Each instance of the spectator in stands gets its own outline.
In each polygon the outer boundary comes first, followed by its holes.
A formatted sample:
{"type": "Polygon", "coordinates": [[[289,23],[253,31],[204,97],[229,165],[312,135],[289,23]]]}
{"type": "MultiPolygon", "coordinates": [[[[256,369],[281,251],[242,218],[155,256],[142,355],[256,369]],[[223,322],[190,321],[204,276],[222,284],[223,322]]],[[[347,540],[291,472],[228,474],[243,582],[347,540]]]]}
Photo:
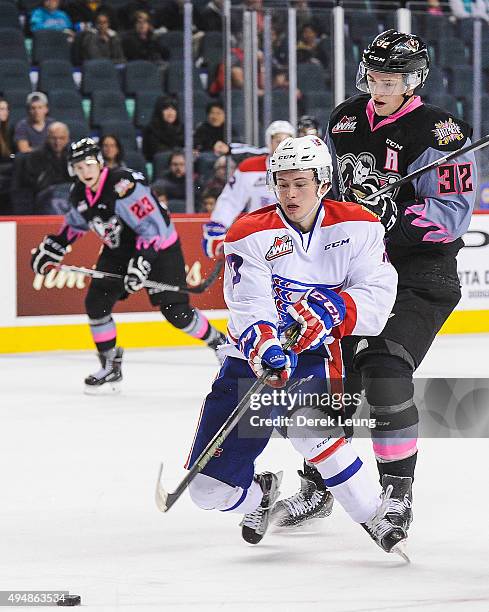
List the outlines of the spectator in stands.
{"type": "Polygon", "coordinates": [[[169,59],[170,55],[170,50],[160,43],[158,39],[154,34],[153,27],[149,13],[142,11],[134,12],[133,29],[125,34],[122,40],[123,51],[125,56],[128,61],[137,60],[144,60],[159,63],[169,59]]]}
{"type": "Polygon", "coordinates": [[[223,27],[223,0],[212,0],[206,4],[197,16],[197,21],[198,29],[205,32],[208,31],[221,31],[223,27]]]}
{"type": "MultiPolygon", "coordinates": [[[[289,90],[289,77],[287,69],[272,70],[273,77],[272,86],[274,90],[289,90]]],[[[296,91],[297,105],[297,109],[300,115],[305,112],[304,97],[302,92],[298,87],[296,91]]]]}
{"type": "Polygon", "coordinates": [[[169,200],[175,200],[173,199],[184,200],[185,198],[185,177],[186,173],[184,153],[180,150],[175,150],[172,154],[169,161],[169,169],[159,178],[161,182],[161,188],[165,190],[169,200]]]}
{"type": "MultiPolygon", "coordinates": [[[[231,80],[233,89],[242,89],[244,85],[244,75],[243,64],[244,54],[243,49],[234,46],[231,50],[231,80]]],[[[209,86],[208,91],[211,96],[217,96],[224,90],[224,65],[222,61],[217,67],[216,72],[209,86]]],[[[262,51],[258,51],[257,55],[258,85],[258,95],[263,96],[264,80],[264,57],[262,51]]]]}
{"type": "Polygon", "coordinates": [[[485,0],[449,0],[450,9],[453,15],[459,19],[468,18],[475,18],[477,17],[489,22],[489,7],[485,0]]]}
{"type": "Polygon", "coordinates": [[[119,139],[115,135],[107,134],[100,139],[99,144],[105,164],[108,168],[118,168],[124,165],[124,152],[123,147],[119,139]]]}
{"type": "Polygon", "coordinates": [[[101,0],[74,0],[67,5],[66,10],[72,21],[77,32],[83,31],[90,27],[94,26],[99,10],[103,10],[109,15],[111,23],[116,30],[117,28],[117,21],[115,13],[111,7],[106,5],[102,4],[101,0]]]}
{"type": "Polygon", "coordinates": [[[42,6],[34,9],[31,14],[30,21],[30,28],[33,33],[40,30],[53,30],[64,31],[71,36],[70,37],[74,36],[72,21],[66,12],[59,9],[60,0],[43,0],[42,6]]]}
{"type": "Polygon", "coordinates": [[[200,210],[201,212],[210,214],[214,210],[216,203],[218,197],[220,193],[220,191],[216,189],[207,189],[202,192],[201,199],[200,210]]]}
{"type": "Polygon", "coordinates": [[[443,16],[444,14],[443,8],[439,0],[427,0],[427,5],[426,12],[429,14],[434,15],[443,16]]]}
{"type": "Polygon", "coordinates": [[[204,192],[209,191],[214,191],[220,194],[224,187],[228,179],[227,174],[227,161],[229,158],[229,171],[231,176],[236,168],[236,164],[232,158],[222,155],[214,162],[214,175],[204,184],[203,189],[204,192]]]}
{"type": "Polygon", "coordinates": [[[4,99],[0,97],[0,214],[9,214],[9,198],[10,184],[12,175],[13,163],[13,154],[14,146],[13,144],[12,129],[9,123],[9,107],[8,102],[4,99]]]}
{"type": "Polygon", "coordinates": [[[67,146],[70,140],[68,127],[63,123],[56,121],[50,124],[45,144],[26,155],[23,164],[16,167],[16,171],[21,172],[21,177],[17,176],[13,182],[20,188],[18,193],[13,195],[14,204],[17,208],[16,212],[31,214],[61,214],[68,209],[68,197],[71,181],[67,168],[67,146]],[[34,201],[34,210],[26,210],[23,205],[27,202],[29,208],[34,201]]]}
{"type": "Polygon", "coordinates": [[[288,48],[287,39],[285,31],[280,29],[273,24],[271,29],[272,49],[272,67],[278,69],[283,69],[287,67],[288,61],[288,48]]]}
{"type": "Polygon", "coordinates": [[[178,103],[175,98],[168,96],[161,96],[156,101],[151,121],[145,128],[143,132],[143,153],[147,160],[151,161],[157,152],[170,150],[183,147],[184,143],[184,130],[179,118],[178,103]]]}
{"type": "Polygon", "coordinates": [[[124,63],[125,59],[122,48],[121,40],[118,34],[110,27],[111,23],[109,13],[104,9],[99,9],[95,19],[95,29],[91,29],[81,34],[81,57],[82,61],[93,59],[109,59],[118,64],[124,63]]]}
{"type": "Polygon", "coordinates": [[[26,153],[43,145],[46,139],[48,127],[54,120],[48,116],[49,111],[48,104],[48,98],[44,93],[35,91],[29,94],[26,99],[27,113],[27,117],[19,121],[15,126],[14,137],[15,145],[18,152],[22,153],[26,153]]]}
{"type": "Polygon", "coordinates": [[[297,46],[297,62],[307,62],[316,58],[318,53],[319,33],[313,23],[307,23],[302,26],[297,46]]]}
{"type": "Polygon", "coordinates": [[[225,113],[223,103],[216,101],[212,101],[207,105],[206,110],[207,119],[198,126],[194,134],[194,147],[199,151],[212,151],[216,156],[228,154],[230,150],[225,141],[225,113]]]}

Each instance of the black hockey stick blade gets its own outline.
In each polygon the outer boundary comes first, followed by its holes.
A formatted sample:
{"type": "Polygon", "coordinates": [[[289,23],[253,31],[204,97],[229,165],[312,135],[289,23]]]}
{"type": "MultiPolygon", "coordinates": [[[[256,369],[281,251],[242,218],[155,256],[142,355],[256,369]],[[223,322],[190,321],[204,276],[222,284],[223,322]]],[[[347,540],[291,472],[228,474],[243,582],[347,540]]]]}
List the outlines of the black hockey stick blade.
{"type": "MultiPolygon", "coordinates": [[[[214,455],[216,451],[222,444],[243,416],[249,409],[252,396],[260,392],[266,386],[268,378],[273,374],[273,370],[267,370],[254,382],[224,423],[196,460],[185,476],[173,492],[167,492],[162,483],[163,464],[160,465],[156,486],[155,499],[158,509],[162,512],[167,512],[181,496],[195,476],[201,472],[214,455]]],[[[300,325],[296,323],[290,329],[283,347],[287,351],[295,342],[299,334],[300,329],[300,325]]]]}

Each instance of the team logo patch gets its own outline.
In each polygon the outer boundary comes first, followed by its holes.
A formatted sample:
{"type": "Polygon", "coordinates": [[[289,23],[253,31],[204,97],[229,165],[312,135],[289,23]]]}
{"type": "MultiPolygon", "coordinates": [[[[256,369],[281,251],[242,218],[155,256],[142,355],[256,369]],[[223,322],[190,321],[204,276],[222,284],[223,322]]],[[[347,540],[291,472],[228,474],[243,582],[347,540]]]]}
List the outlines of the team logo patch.
{"type": "Polygon", "coordinates": [[[460,141],[464,139],[464,135],[462,134],[460,126],[450,118],[446,121],[442,121],[435,123],[435,129],[431,131],[434,133],[435,137],[439,146],[443,146],[455,141],[460,141]]]}
{"type": "Polygon", "coordinates": [[[107,221],[105,221],[96,215],[90,222],[91,229],[95,232],[108,247],[112,249],[117,248],[120,246],[122,227],[121,223],[117,216],[113,216],[107,221]]]}
{"type": "Polygon", "coordinates": [[[268,251],[265,257],[266,261],[270,261],[281,256],[289,254],[293,252],[293,245],[291,237],[289,235],[285,235],[280,237],[276,236],[274,240],[273,244],[268,251]]]}
{"type": "Polygon", "coordinates": [[[122,179],[117,183],[115,184],[114,189],[120,198],[122,198],[134,187],[134,183],[131,181],[127,179],[122,179]]]}
{"type": "Polygon", "coordinates": [[[356,116],[345,116],[332,128],[332,133],[336,134],[337,133],[345,133],[349,132],[351,133],[355,131],[357,123],[357,119],[356,116]]]}

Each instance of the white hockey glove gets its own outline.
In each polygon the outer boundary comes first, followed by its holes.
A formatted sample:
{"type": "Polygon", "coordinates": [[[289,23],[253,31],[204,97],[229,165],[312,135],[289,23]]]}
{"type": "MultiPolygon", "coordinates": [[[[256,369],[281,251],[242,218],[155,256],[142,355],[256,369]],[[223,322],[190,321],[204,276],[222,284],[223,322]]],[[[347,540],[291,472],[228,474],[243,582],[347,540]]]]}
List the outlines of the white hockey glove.
{"type": "Polygon", "coordinates": [[[57,236],[47,235],[32,256],[31,261],[31,267],[36,274],[46,274],[48,266],[59,264],[62,260],[67,250],[66,246],[64,246],[57,241],[57,236]]]}
{"type": "Polygon", "coordinates": [[[131,294],[136,292],[143,288],[145,282],[148,278],[151,271],[151,264],[141,256],[131,258],[128,264],[127,272],[124,278],[124,288],[127,293],[131,294]]]}

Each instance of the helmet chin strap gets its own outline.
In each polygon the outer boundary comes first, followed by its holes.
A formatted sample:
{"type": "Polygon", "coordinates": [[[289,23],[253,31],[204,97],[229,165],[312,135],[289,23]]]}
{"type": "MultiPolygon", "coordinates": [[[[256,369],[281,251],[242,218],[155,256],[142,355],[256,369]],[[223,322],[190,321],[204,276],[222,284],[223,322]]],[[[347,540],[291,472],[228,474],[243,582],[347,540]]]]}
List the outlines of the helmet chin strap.
{"type": "Polygon", "coordinates": [[[402,102],[395,111],[392,112],[391,115],[397,113],[407,102],[409,100],[413,97],[414,93],[413,91],[411,94],[404,93],[402,96],[403,97],[403,101],[402,102]]]}

